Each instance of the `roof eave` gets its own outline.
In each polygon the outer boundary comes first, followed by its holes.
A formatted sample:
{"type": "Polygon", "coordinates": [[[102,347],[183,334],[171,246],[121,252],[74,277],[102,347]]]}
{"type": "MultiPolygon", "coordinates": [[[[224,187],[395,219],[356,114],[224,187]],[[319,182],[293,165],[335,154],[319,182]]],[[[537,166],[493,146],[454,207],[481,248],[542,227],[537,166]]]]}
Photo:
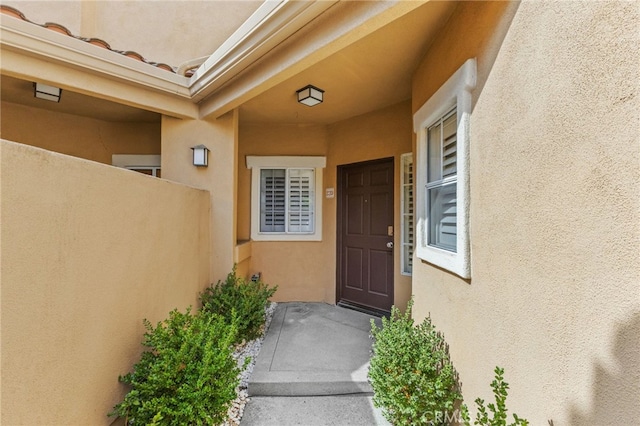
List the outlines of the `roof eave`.
{"type": "Polygon", "coordinates": [[[191,94],[194,101],[198,102],[210,95],[242,71],[335,4],[337,0],[295,2],[284,0],[274,0],[264,2],[249,19],[242,24],[196,71],[191,78],[190,85],[191,94]]]}
{"type": "MultiPolygon", "coordinates": [[[[161,109],[170,115],[189,117],[197,117],[197,106],[193,105],[189,88],[189,78],[156,67],[150,64],[133,59],[110,50],[97,47],[79,39],[58,33],[32,23],[4,15],[0,15],[0,48],[4,51],[11,51],[49,63],[63,66],[71,69],[78,70],[127,85],[150,89],[159,94],[183,100],[185,104],[177,108],[173,106],[161,109]]],[[[99,84],[91,89],[80,84],[74,85],[73,81],[65,81],[65,88],[103,98],[113,98],[112,94],[100,92],[99,84]]],[[[36,78],[43,69],[19,69],[11,72],[17,76],[36,78]]],[[[3,58],[2,70],[10,69],[11,63],[3,58]]],[[[121,99],[125,104],[132,104],[131,100],[121,99]]],[[[10,55],[5,55],[8,60],[10,55]]]]}

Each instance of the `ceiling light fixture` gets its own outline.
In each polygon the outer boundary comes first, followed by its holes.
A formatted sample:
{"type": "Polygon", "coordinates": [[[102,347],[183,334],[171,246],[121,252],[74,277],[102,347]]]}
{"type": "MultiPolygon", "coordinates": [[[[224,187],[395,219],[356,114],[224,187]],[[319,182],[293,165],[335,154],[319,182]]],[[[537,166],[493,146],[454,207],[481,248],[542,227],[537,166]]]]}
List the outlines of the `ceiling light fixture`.
{"type": "Polygon", "coordinates": [[[300,103],[309,106],[314,106],[323,102],[323,96],[324,90],[318,88],[312,85],[308,85],[303,88],[296,91],[299,104],[300,103]]]}
{"type": "Polygon", "coordinates": [[[62,89],[52,86],[40,83],[34,83],[34,96],[37,98],[51,101],[55,102],[59,102],[60,100],[62,89]]]}

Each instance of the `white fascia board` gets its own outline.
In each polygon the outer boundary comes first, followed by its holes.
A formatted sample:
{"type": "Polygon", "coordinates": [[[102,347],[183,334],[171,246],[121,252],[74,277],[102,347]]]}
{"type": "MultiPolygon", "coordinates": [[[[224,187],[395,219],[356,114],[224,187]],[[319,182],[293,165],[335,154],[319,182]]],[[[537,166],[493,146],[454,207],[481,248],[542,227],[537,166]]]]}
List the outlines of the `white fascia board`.
{"type": "Polygon", "coordinates": [[[309,1],[267,0],[219,48],[199,67],[191,78],[191,94],[196,102],[201,100],[220,87],[245,68],[335,4],[337,0],[309,1]]]}
{"type": "Polygon", "coordinates": [[[89,43],[70,36],[64,35],[40,26],[5,15],[0,15],[0,46],[4,49],[10,49],[70,66],[130,83],[147,87],[159,91],[189,99],[190,95],[188,85],[189,79],[146,63],[132,59],[113,51],[95,46],[89,43]]]}

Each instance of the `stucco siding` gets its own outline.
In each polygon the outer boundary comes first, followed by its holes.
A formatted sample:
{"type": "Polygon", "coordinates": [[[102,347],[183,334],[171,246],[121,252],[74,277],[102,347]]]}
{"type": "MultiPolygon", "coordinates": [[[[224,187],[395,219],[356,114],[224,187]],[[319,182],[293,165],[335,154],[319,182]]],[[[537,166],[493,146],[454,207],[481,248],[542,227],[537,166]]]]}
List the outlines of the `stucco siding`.
{"type": "MultiPolygon", "coordinates": [[[[250,273],[262,272],[264,282],[280,286],[274,297],[275,301],[309,301],[335,303],[335,279],[329,266],[336,263],[332,256],[334,252],[327,242],[328,235],[323,225],[322,241],[318,242],[291,241],[287,242],[263,241],[251,241],[250,273]]],[[[251,195],[251,170],[247,168],[246,155],[263,156],[326,156],[328,143],[327,132],[325,126],[304,125],[278,125],[263,123],[242,125],[239,134],[238,177],[238,240],[246,240],[250,239],[251,195]]],[[[332,218],[323,215],[323,223],[332,218]]],[[[323,207],[327,201],[323,198],[323,207]]]]}
{"type": "MultiPolygon", "coordinates": [[[[415,317],[420,320],[429,314],[451,345],[451,356],[462,377],[464,399],[471,404],[476,397],[491,398],[489,385],[494,365],[504,366],[510,387],[508,408],[538,425],[553,419],[555,424],[592,425],[629,423],[640,416],[640,287],[640,148],[639,45],[640,5],[635,2],[530,2],[508,7],[493,23],[494,29],[473,26],[464,10],[454,13],[443,34],[452,33],[459,27],[473,28],[476,38],[488,41],[467,53],[478,58],[478,81],[471,118],[471,196],[470,231],[472,271],[469,283],[421,261],[414,269],[415,317]]],[[[414,99],[426,100],[430,95],[429,74],[436,67],[428,53],[414,81],[414,99]]],[[[467,37],[459,39],[440,38],[431,49],[437,51],[466,49],[467,37]]],[[[478,21],[492,16],[490,5],[470,5],[478,21]]],[[[452,73],[457,65],[451,62],[446,68],[452,73]]]]}
{"type": "Polygon", "coordinates": [[[144,317],[154,323],[167,317],[170,310],[196,306],[198,293],[209,283],[209,193],[166,181],[20,144],[0,141],[1,206],[2,340],[2,423],[35,425],[110,424],[113,420],[105,416],[128,390],[118,380],[118,375],[127,373],[141,355],[144,317]]]}

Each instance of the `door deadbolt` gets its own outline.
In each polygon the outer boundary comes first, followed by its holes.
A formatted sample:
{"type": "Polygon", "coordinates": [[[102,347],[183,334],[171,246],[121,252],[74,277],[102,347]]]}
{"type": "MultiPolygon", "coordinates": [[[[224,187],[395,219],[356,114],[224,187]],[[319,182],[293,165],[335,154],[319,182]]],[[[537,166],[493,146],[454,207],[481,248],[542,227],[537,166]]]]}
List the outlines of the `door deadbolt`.
{"type": "Polygon", "coordinates": [[[394,245],[394,243],[392,242],[387,242],[386,245],[386,247],[392,249],[394,245]]]}

